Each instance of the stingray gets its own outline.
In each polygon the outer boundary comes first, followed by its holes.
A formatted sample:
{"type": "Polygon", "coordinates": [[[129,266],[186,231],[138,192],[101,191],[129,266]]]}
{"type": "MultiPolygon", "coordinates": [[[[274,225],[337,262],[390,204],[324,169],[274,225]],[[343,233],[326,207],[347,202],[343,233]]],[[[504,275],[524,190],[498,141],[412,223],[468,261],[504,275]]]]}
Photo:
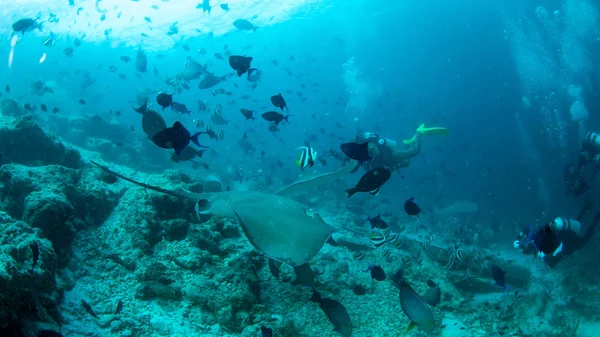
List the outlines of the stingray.
{"type": "Polygon", "coordinates": [[[138,108],[134,108],[134,110],[142,115],[142,128],[144,132],[150,139],[159,132],[163,130],[167,127],[166,123],[162,116],[157,112],[153,110],[148,109],[147,100],[138,108]]]}
{"type": "MultiPolygon", "coordinates": [[[[245,235],[254,248],[268,258],[288,264],[294,267],[299,267],[308,263],[320,250],[333,233],[335,229],[329,225],[316,213],[312,212],[305,206],[282,195],[243,191],[194,194],[187,192],[173,191],[142,183],[122,175],[92,161],[92,163],[109,173],[135,184],[152,190],[194,202],[197,215],[206,214],[221,217],[228,217],[237,219],[245,235]]],[[[334,178],[330,175],[324,175],[330,178],[313,180],[309,179],[293,184],[293,191],[299,191],[302,186],[311,187],[334,178]]],[[[335,177],[341,177],[339,173],[342,169],[333,173],[335,177]]]]}
{"type": "Polygon", "coordinates": [[[201,89],[207,89],[213,87],[221,82],[226,80],[226,76],[219,77],[207,72],[205,75],[205,78],[200,81],[198,88],[201,89]]]}

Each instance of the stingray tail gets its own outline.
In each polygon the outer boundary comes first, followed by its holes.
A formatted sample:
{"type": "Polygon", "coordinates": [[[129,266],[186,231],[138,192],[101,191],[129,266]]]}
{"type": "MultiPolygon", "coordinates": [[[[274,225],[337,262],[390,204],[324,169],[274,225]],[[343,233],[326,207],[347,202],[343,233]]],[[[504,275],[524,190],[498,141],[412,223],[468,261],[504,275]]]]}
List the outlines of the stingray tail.
{"type": "Polygon", "coordinates": [[[162,193],[179,198],[184,199],[192,200],[196,201],[198,199],[184,193],[179,192],[165,189],[140,182],[127,177],[109,169],[108,167],[101,165],[93,161],[90,162],[103,170],[108,173],[127,181],[139,186],[158,192],[162,193]]]}

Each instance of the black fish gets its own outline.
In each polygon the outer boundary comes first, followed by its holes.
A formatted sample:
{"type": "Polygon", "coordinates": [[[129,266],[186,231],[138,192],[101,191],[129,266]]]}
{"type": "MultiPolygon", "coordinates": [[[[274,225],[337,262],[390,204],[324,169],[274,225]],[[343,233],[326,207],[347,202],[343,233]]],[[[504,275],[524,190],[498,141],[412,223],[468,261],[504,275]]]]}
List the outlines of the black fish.
{"type": "Polygon", "coordinates": [[[55,106],[52,110],[52,113],[56,114],[57,113],[61,111],[60,108],[56,107],[55,106]]]}
{"type": "Polygon", "coordinates": [[[41,31],[42,31],[42,25],[41,23],[37,23],[38,18],[34,19],[27,18],[19,20],[12,25],[12,29],[16,32],[21,32],[24,36],[24,33],[28,30],[33,29],[37,29],[41,31]]]}
{"type": "Polygon", "coordinates": [[[43,112],[47,112],[48,110],[47,111],[47,106],[45,104],[41,104],[41,105],[40,107],[43,112]]]}
{"type": "Polygon", "coordinates": [[[437,306],[441,300],[441,290],[438,284],[437,284],[431,280],[427,280],[427,284],[430,288],[426,291],[422,297],[423,301],[433,307],[437,306]]]}
{"type": "Polygon", "coordinates": [[[186,105],[176,102],[173,102],[171,105],[171,109],[178,112],[182,114],[191,114],[191,112],[186,106],[186,105]]]}
{"type": "Polygon", "coordinates": [[[195,143],[198,147],[207,148],[198,142],[198,136],[206,132],[199,132],[193,135],[179,122],[175,122],[172,127],[164,129],[156,134],[152,137],[152,141],[158,146],[165,149],[174,149],[178,156],[189,144],[190,140],[195,143]]]}
{"type": "Polygon", "coordinates": [[[32,273],[37,263],[39,259],[39,247],[37,242],[32,242],[29,246],[32,252],[32,257],[33,261],[32,266],[32,273]]]}
{"type": "Polygon", "coordinates": [[[261,326],[261,333],[262,337],[272,337],[272,329],[264,326],[261,326]]]}
{"type": "Polygon", "coordinates": [[[94,311],[91,307],[85,300],[81,300],[82,306],[83,306],[87,313],[96,318],[98,318],[94,311]]]}
{"type": "Polygon", "coordinates": [[[280,93],[277,95],[271,96],[271,101],[274,106],[280,108],[283,112],[284,108],[288,111],[287,105],[282,95],[280,93]]]}
{"type": "Polygon", "coordinates": [[[360,162],[365,162],[371,159],[369,152],[368,143],[359,144],[352,142],[344,143],[340,145],[341,150],[345,155],[351,159],[356,160],[360,162]]]}
{"type": "Polygon", "coordinates": [[[147,69],[147,58],[144,52],[141,48],[141,46],[140,46],[137,52],[136,57],[136,68],[138,72],[146,73],[147,69]]]}
{"type": "Polygon", "coordinates": [[[120,56],[120,60],[121,60],[126,63],[127,63],[131,62],[131,58],[128,56],[120,56]]]}
{"type": "Polygon", "coordinates": [[[354,294],[357,295],[361,296],[366,294],[366,292],[367,292],[365,287],[361,285],[356,285],[352,287],[352,289],[354,294]]]}
{"type": "Polygon", "coordinates": [[[250,119],[254,121],[255,119],[254,115],[253,117],[253,110],[243,109],[244,108],[240,109],[241,114],[248,120],[250,119]]]}
{"type": "Polygon", "coordinates": [[[383,168],[375,168],[367,172],[363,175],[358,183],[355,187],[346,190],[347,198],[351,197],[353,195],[358,192],[367,192],[375,196],[378,195],[381,186],[387,182],[391,175],[391,171],[387,169],[383,168]]]}
{"type": "Polygon", "coordinates": [[[408,215],[415,216],[419,215],[421,213],[421,209],[414,201],[414,197],[412,197],[404,202],[404,209],[408,215]]]}
{"type": "Polygon", "coordinates": [[[80,99],[79,102],[80,104],[85,105],[88,103],[83,99],[80,99]]]}
{"type": "Polygon", "coordinates": [[[118,314],[120,314],[123,308],[123,304],[122,300],[119,300],[117,304],[116,310],[115,311],[115,315],[118,314]]]}
{"type": "Polygon", "coordinates": [[[5,91],[8,93],[10,93],[10,86],[8,85],[5,86],[5,91]]]}
{"type": "Polygon", "coordinates": [[[371,226],[371,229],[376,229],[374,228],[381,229],[385,229],[389,228],[388,224],[381,218],[381,215],[377,215],[377,216],[370,218],[372,217],[368,217],[367,222],[368,220],[371,226]]]}
{"type": "Polygon", "coordinates": [[[197,149],[190,147],[186,147],[178,156],[175,152],[171,156],[171,160],[174,162],[178,163],[192,160],[196,158],[202,158],[204,153],[207,149],[197,149]]]}
{"type": "Polygon", "coordinates": [[[273,122],[277,125],[282,121],[284,120],[289,123],[288,119],[291,115],[284,115],[275,111],[269,111],[262,114],[262,118],[268,121],[273,122]]]}
{"type": "Polygon", "coordinates": [[[241,56],[237,55],[233,55],[229,57],[229,64],[234,71],[235,69],[239,77],[245,73],[250,69],[250,65],[252,61],[252,57],[241,56]]]}
{"type": "Polygon", "coordinates": [[[372,278],[373,279],[379,281],[383,281],[386,279],[386,275],[385,272],[381,266],[372,266],[370,263],[369,266],[367,270],[369,271],[372,278]]]}
{"type": "Polygon", "coordinates": [[[507,288],[504,271],[496,265],[492,265],[492,275],[495,282],[495,284],[494,285],[506,290],[507,288]]]}
{"type": "Polygon", "coordinates": [[[334,326],[334,331],[338,332],[344,337],[348,337],[352,336],[352,325],[350,317],[345,307],[339,302],[332,299],[326,298],[322,298],[320,294],[313,288],[313,296],[309,299],[313,302],[318,303],[323,311],[334,326]]]}
{"type": "Polygon", "coordinates": [[[296,279],[292,283],[292,285],[305,285],[311,287],[315,287],[314,274],[309,264],[306,263],[301,265],[293,267],[296,274],[296,279]]]}
{"type": "Polygon", "coordinates": [[[268,261],[269,269],[271,273],[275,278],[279,278],[280,272],[280,267],[282,263],[279,261],[274,260],[270,258],[268,258],[268,261]]]}
{"type": "Polygon", "coordinates": [[[167,107],[170,107],[173,103],[173,95],[171,94],[160,93],[157,97],[156,99],[157,103],[161,106],[163,110],[167,107]]]}

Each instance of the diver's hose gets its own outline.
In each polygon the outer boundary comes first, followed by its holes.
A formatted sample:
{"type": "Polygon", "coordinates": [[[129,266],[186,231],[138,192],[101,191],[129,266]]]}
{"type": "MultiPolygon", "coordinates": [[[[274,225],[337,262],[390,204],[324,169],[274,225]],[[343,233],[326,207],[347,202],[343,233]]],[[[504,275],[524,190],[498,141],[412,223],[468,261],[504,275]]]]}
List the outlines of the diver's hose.
{"type": "Polygon", "coordinates": [[[572,231],[578,234],[580,233],[581,229],[581,225],[579,221],[562,217],[556,217],[550,224],[550,228],[560,231],[572,231]]]}

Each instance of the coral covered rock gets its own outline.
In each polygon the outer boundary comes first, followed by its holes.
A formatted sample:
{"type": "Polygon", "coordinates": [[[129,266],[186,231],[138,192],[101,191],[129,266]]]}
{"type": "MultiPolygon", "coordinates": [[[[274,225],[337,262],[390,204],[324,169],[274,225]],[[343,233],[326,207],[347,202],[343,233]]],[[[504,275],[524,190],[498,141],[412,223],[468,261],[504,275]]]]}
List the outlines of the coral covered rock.
{"type": "Polygon", "coordinates": [[[8,218],[4,217],[0,222],[0,290],[0,328],[6,328],[14,325],[33,324],[41,322],[57,325],[60,321],[60,316],[57,309],[57,304],[60,298],[55,279],[55,273],[57,266],[57,257],[50,242],[44,238],[40,230],[36,229],[21,221],[13,221],[8,218]]]}
{"type": "Polygon", "coordinates": [[[81,158],[79,153],[75,150],[66,148],[62,143],[46,134],[33,119],[32,115],[27,115],[22,117],[16,118],[3,117],[2,123],[0,123],[0,152],[3,157],[3,161],[7,162],[23,164],[30,166],[50,165],[55,164],[70,168],[77,168],[81,166],[81,158]]]}

